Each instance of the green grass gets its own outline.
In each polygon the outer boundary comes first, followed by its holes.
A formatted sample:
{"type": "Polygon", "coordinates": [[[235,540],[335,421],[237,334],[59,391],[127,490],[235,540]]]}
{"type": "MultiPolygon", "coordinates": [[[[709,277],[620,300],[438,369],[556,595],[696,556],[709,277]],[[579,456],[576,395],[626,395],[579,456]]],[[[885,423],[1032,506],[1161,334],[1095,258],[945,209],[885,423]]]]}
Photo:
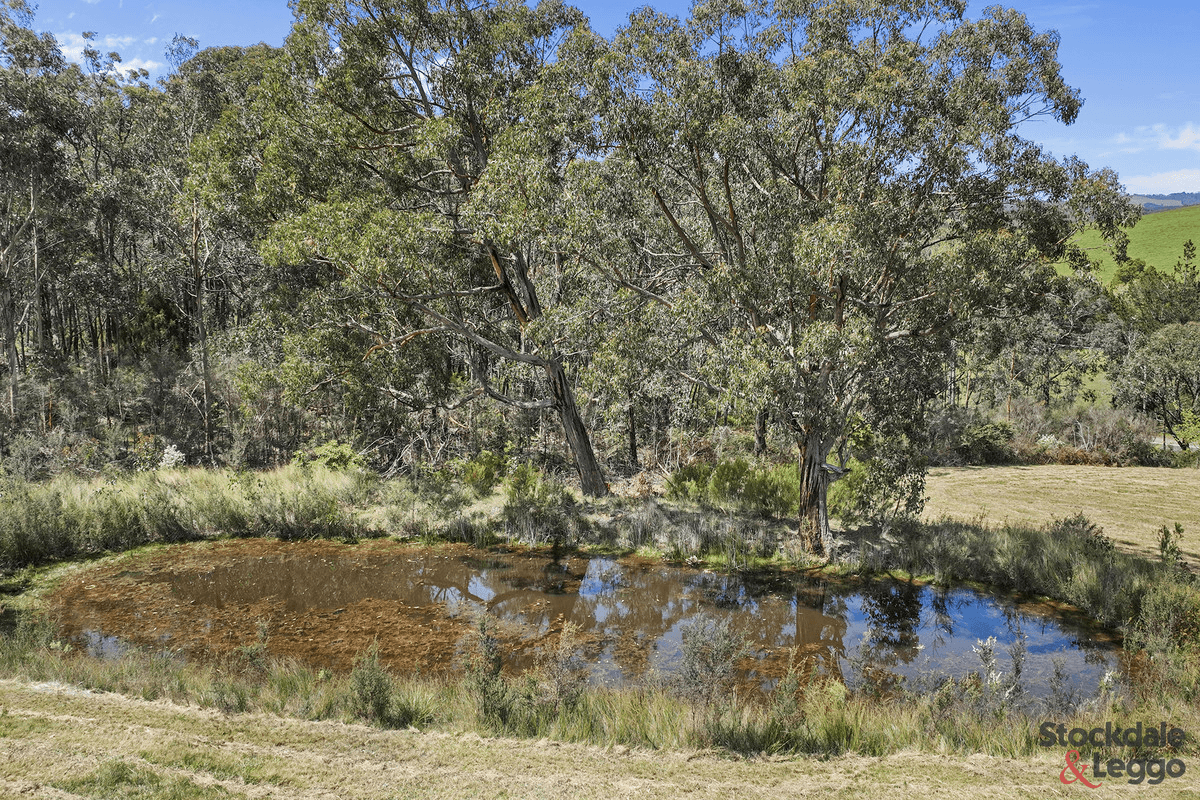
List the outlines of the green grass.
{"type": "Polygon", "coordinates": [[[198,800],[218,800],[222,798],[247,797],[240,793],[232,793],[218,785],[201,785],[182,777],[162,775],[152,769],[121,759],[115,759],[102,764],[96,771],[86,776],[58,782],[55,787],[78,794],[110,800],[198,800]]]}
{"type": "MultiPolygon", "coordinates": [[[[1200,204],[1146,215],[1129,232],[1130,244],[1127,250],[1129,257],[1141,259],[1161,271],[1173,271],[1175,263],[1182,258],[1183,244],[1190,239],[1200,244],[1200,204]]],[[[1074,241],[1086,250],[1092,258],[1100,262],[1099,275],[1105,283],[1110,282],[1116,270],[1116,264],[1097,231],[1089,230],[1079,235],[1074,241]]],[[[1066,271],[1066,264],[1060,264],[1060,271],[1066,271]]]]}

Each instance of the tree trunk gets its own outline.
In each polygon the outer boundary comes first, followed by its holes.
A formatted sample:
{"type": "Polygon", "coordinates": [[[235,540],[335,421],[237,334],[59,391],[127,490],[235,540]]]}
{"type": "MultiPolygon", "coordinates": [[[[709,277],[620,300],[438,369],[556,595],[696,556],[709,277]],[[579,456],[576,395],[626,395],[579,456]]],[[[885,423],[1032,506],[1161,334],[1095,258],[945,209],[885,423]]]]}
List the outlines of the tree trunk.
{"type": "Polygon", "coordinates": [[[632,394],[630,393],[629,399],[630,401],[627,413],[628,423],[628,442],[631,467],[638,470],[639,464],[637,450],[636,419],[632,394]]]}
{"type": "Polygon", "coordinates": [[[825,467],[830,447],[819,437],[809,433],[800,443],[799,467],[800,475],[800,526],[799,535],[802,543],[811,554],[827,559],[834,555],[832,536],[829,524],[827,505],[827,491],[831,473],[825,467]]]}
{"type": "Polygon", "coordinates": [[[10,419],[16,420],[16,407],[19,382],[18,378],[19,370],[18,365],[15,318],[16,314],[15,303],[11,288],[6,287],[3,294],[3,311],[5,323],[5,337],[6,343],[7,365],[9,372],[8,400],[10,419]]]}
{"type": "Polygon", "coordinates": [[[203,392],[203,418],[205,458],[210,465],[214,462],[212,446],[210,370],[205,316],[204,279],[199,251],[201,232],[199,212],[197,204],[193,200],[191,248],[190,256],[192,264],[195,293],[195,325],[200,348],[203,392]]]}
{"type": "Polygon", "coordinates": [[[765,454],[767,450],[767,442],[766,437],[767,433],[768,411],[765,406],[760,409],[756,415],[755,426],[755,441],[754,452],[756,456],[761,456],[765,454]]]}
{"type": "Polygon", "coordinates": [[[546,363],[545,368],[567,442],[572,452],[580,478],[582,491],[586,497],[603,497],[609,493],[601,468],[595,456],[588,431],[580,416],[574,394],[564,368],[557,358],[551,358],[546,363]]]}

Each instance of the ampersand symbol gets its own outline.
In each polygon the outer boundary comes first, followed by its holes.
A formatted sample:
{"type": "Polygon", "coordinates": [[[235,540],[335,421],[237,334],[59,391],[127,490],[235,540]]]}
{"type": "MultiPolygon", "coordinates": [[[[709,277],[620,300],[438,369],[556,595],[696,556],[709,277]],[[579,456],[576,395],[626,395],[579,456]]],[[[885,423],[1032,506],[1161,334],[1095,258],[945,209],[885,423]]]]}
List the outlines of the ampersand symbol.
{"type": "Polygon", "coordinates": [[[1094,784],[1088,781],[1083,773],[1091,766],[1085,763],[1080,768],[1076,762],[1080,757],[1079,751],[1075,750],[1071,750],[1066,754],[1065,758],[1067,765],[1060,773],[1060,781],[1064,784],[1071,784],[1077,781],[1090,788],[1098,788],[1103,784],[1094,784]],[[1071,778],[1066,777],[1068,769],[1075,775],[1071,778]]]}

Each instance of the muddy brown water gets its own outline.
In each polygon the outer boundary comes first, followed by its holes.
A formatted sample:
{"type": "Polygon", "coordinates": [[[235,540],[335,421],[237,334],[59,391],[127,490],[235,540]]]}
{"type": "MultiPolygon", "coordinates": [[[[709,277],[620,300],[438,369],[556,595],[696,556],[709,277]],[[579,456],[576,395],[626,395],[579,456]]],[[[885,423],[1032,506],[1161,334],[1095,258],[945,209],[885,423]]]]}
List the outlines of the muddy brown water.
{"type": "Polygon", "coordinates": [[[461,670],[464,650],[480,614],[495,620],[508,671],[524,670],[553,647],[566,622],[577,627],[576,641],[594,684],[626,685],[669,676],[679,667],[684,628],[701,619],[724,619],[751,644],[752,655],[739,663],[744,684],[769,690],[792,663],[857,684],[868,680],[885,687],[942,674],[960,676],[980,669],[977,643],[995,635],[999,670],[1012,669],[1007,647],[1022,634],[1028,644],[1024,675],[1034,694],[1045,694],[1056,659],[1061,659],[1073,689],[1089,694],[1106,671],[1120,669],[1118,649],[1101,635],[1037,608],[963,589],[943,590],[901,582],[834,584],[798,574],[727,575],[633,558],[570,555],[557,560],[544,551],[477,550],[461,545],[426,548],[389,541],[348,544],[249,539],[173,547],[87,569],[61,584],[50,599],[65,633],[96,655],[115,655],[133,645],[164,650],[192,659],[220,658],[261,642],[273,655],[293,657],[317,667],[345,670],[375,641],[382,660],[397,672],[439,675],[461,670]]]}

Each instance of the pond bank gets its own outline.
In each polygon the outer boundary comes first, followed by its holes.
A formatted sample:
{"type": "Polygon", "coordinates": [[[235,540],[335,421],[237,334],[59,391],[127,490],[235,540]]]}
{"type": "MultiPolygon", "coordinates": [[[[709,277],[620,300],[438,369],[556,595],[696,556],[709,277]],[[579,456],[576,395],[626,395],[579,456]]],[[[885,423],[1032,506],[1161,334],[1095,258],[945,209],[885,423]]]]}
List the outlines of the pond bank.
{"type": "Polygon", "coordinates": [[[98,564],[65,578],[46,599],[46,609],[60,621],[60,634],[95,656],[115,655],[130,644],[204,661],[256,648],[271,656],[297,659],[313,667],[346,671],[373,645],[381,663],[398,675],[461,675],[469,640],[482,616],[489,619],[506,672],[515,675],[530,669],[559,646],[563,630],[569,630],[575,655],[592,685],[635,687],[672,679],[683,667],[686,636],[696,624],[720,623],[747,646],[736,672],[742,694],[769,693],[791,668],[874,692],[894,690],[906,682],[963,676],[981,667],[974,647],[994,637],[1007,672],[1014,668],[1005,652],[1019,643],[1028,691],[1044,697],[1056,665],[1078,690],[1090,696],[1105,673],[1120,671],[1120,651],[1112,635],[1076,626],[1039,604],[1020,604],[964,589],[940,590],[895,580],[828,580],[818,574],[766,570],[726,575],[634,556],[620,558],[502,546],[482,550],[458,543],[433,547],[378,540],[353,545],[256,539],[174,546],[98,564]]]}

